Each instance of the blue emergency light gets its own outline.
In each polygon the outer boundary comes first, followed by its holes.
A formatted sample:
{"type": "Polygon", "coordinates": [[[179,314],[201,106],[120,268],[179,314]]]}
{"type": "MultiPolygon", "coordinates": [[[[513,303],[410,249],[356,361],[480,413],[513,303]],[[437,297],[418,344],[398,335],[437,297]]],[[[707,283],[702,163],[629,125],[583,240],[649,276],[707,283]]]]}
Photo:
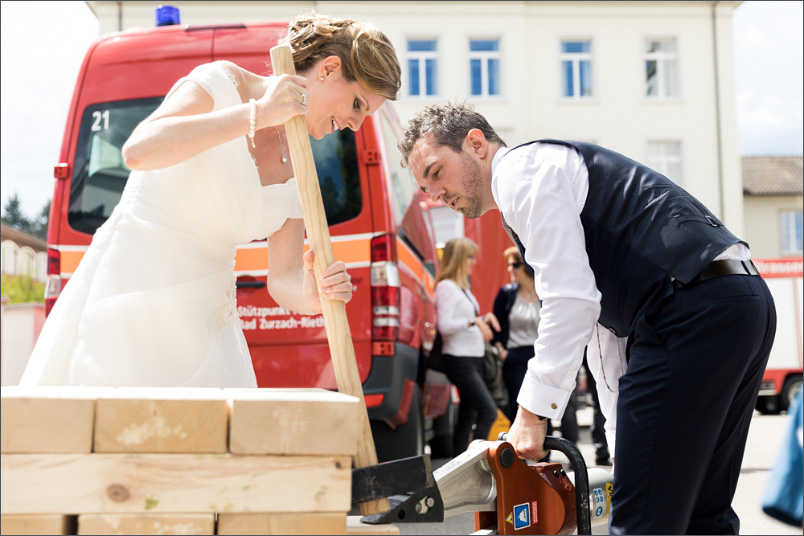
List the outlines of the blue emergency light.
{"type": "Polygon", "coordinates": [[[180,24],[180,13],[178,8],[174,6],[164,5],[158,5],[155,11],[156,25],[157,27],[161,26],[176,25],[180,24]]]}

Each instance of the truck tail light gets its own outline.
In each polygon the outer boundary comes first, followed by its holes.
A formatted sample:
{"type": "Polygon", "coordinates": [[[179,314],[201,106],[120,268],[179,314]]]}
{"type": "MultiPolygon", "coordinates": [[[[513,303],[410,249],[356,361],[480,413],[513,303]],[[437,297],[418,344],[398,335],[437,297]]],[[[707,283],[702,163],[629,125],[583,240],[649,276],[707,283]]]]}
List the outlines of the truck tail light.
{"type": "Polygon", "coordinates": [[[54,305],[56,300],[60,294],[62,285],[60,266],[60,252],[52,248],[48,248],[47,253],[47,282],[45,292],[45,314],[49,315],[54,305]]]}
{"type": "Polygon", "coordinates": [[[364,396],[365,402],[367,407],[375,407],[379,406],[382,402],[384,398],[383,392],[378,394],[368,394],[364,396]]]}
{"type": "Polygon", "coordinates": [[[393,234],[383,234],[371,239],[371,295],[372,317],[372,341],[394,341],[398,340],[400,321],[400,282],[397,262],[395,238],[393,234]]]}

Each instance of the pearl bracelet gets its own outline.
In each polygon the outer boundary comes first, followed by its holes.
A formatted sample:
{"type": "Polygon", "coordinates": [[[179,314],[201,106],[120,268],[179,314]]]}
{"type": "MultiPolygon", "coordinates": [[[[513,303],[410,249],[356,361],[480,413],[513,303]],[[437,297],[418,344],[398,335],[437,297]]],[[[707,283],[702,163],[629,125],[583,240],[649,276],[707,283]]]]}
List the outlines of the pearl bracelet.
{"type": "Polygon", "coordinates": [[[248,137],[251,142],[252,148],[255,148],[256,113],[256,102],[253,98],[249,100],[250,112],[249,122],[250,126],[248,137]]]}

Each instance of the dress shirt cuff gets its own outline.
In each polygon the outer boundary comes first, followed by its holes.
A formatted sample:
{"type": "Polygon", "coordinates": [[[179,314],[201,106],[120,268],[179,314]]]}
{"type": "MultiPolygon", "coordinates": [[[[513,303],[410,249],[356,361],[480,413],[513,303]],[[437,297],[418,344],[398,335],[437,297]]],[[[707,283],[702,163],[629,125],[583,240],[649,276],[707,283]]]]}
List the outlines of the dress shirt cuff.
{"type": "Polygon", "coordinates": [[[605,434],[609,451],[611,457],[615,457],[615,451],[616,443],[615,445],[616,435],[616,429],[606,429],[605,434]]]}
{"type": "Polygon", "coordinates": [[[526,374],[517,398],[517,403],[525,409],[537,415],[552,419],[561,419],[568,403],[571,393],[555,387],[546,385],[530,378],[530,374],[526,374]]]}

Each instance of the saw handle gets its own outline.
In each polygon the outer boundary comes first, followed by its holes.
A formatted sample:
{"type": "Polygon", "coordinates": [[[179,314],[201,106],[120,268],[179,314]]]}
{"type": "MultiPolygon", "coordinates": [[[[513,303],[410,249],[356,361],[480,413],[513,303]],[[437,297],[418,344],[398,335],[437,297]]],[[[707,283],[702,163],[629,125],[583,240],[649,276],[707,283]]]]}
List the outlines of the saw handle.
{"type": "MultiPolygon", "coordinates": [[[[557,450],[568,458],[575,474],[575,490],[577,521],[577,534],[592,535],[589,499],[589,488],[587,468],[584,458],[574,443],[563,438],[551,436],[546,436],[544,442],[544,450],[557,450]]],[[[497,438],[501,441],[508,441],[506,432],[501,432],[497,438]]]]}

